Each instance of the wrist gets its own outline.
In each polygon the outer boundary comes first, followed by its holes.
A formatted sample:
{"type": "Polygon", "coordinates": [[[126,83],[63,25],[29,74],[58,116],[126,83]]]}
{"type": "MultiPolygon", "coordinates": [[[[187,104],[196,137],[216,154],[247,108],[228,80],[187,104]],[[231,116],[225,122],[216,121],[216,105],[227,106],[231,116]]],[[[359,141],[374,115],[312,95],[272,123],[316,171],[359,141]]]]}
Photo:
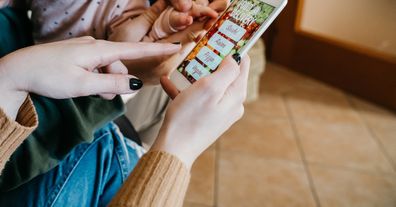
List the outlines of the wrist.
{"type": "Polygon", "coordinates": [[[4,111],[6,115],[13,119],[15,119],[18,113],[20,106],[22,105],[26,98],[28,94],[27,92],[19,90],[18,89],[11,77],[12,76],[11,72],[14,70],[6,70],[8,69],[4,61],[3,57],[1,60],[0,58],[0,93],[0,107],[4,111]]]}
{"type": "Polygon", "coordinates": [[[194,151],[194,150],[190,149],[189,147],[183,146],[183,139],[179,139],[175,137],[171,137],[167,131],[166,127],[163,126],[160,131],[159,135],[150,150],[155,151],[162,151],[171,154],[175,156],[183,162],[188,169],[191,169],[191,167],[195,161],[197,157],[198,157],[194,151]]]}

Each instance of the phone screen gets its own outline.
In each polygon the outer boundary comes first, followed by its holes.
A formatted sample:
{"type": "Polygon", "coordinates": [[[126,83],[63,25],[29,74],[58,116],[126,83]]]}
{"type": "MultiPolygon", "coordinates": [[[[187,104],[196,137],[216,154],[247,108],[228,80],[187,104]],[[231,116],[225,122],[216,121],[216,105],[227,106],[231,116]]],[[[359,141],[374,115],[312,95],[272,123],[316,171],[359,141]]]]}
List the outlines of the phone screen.
{"type": "Polygon", "coordinates": [[[181,73],[192,83],[210,74],[215,71],[221,62],[227,55],[236,53],[248,42],[253,35],[267,19],[275,9],[275,7],[259,0],[235,0],[198,43],[182,63],[178,66],[177,70],[181,73]]]}

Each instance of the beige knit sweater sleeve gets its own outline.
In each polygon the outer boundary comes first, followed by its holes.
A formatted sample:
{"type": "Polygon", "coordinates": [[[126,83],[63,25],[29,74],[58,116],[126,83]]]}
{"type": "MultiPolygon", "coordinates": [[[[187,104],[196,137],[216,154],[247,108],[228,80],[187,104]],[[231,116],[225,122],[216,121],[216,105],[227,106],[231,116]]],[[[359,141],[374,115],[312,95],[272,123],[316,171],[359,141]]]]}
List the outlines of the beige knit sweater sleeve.
{"type": "Polygon", "coordinates": [[[115,207],[126,206],[133,206],[144,207],[151,206],[160,207],[164,206],[175,207],[182,206],[190,178],[189,170],[186,167],[179,159],[165,152],[151,151],[143,156],[134,170],[115,197],[113,199],[109,206],[115,207]]]}
{"type": "Polygon", "coordinates": [[[4,112],[0,107],[0,174],[3,169],[6,163],[9,159],[12,154],[17,148],[26,138],[38,125],[38,120],[37,115],[30,97],[28,97],[24,102],[20,108],[17,117],[15,121],[10,119],[4,112]]]}
{"type": "MultiPolygon", "coordinates": [[[[165,152],[154,151],[150,151],[143,156],[136,167],[115,197],[113,199],[110,206],[137,206],[141,207],[150,206],[156,206],[175,207],[182,206],[183,202],[190,178],[190,173],[186,166],[176,157],[165,152]]],[[[38,122],[37,116],[34,107],[29,96],[22,105],[18,113],[17,119],[15,121],[6,116],[6,115],[0,107],[0,174],[11,155],[16,149],[37,126],[38,122]]]]}

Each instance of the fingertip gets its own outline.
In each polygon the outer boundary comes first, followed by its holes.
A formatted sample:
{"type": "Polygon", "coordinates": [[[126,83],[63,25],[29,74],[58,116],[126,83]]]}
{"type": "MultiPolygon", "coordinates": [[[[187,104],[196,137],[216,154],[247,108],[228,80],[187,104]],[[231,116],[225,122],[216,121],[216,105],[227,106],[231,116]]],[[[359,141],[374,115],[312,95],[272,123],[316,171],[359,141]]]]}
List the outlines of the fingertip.
{"type": "Polygon", "coordinates": [[[187,19],[187,25],[191,25],[193,22],[193,17],[192,16],[188,16],[187,19]]]}
{"type": "Polygon", "coordinates": [[[161,76],[160,79],[161,86],[164,81],[166,82],[167,81],[163,79],[169,79],[165,76],[161,76]]]}
{"type": "Polygon", "coordinates": [[[162,76],[160,79],[160,83],[165,92],[166,92],[171,99],[177,98],[175,97],[180,93],[178,89],[176,87],[170,80],[167,76],[162,76]]]}
{"type": "Polygon", "coordinates": [[[192,17],[186,13],[178,13],[180,14],[175,17],[176,18],[174,22],[171,25],[172,27],[177,29],[178,30],[182,30],[182,28],[184,28],[192,24],[193,22],[193,17],[192,17]]]}
{"type": "Polygon", "coordinates": [[[210,9],[208,13],[208,16],[212,18],[217,18],[219,14],[217,13],[219,12],[214,11],[216,10],[210,9]]]}
{"type": "Polygon", "coordinates": [[[191,9],[192,5],[192,1],[190,0],[172,0],[172,4],[176,9],[177,10],[181,12],[186,12],[191,9]]]}

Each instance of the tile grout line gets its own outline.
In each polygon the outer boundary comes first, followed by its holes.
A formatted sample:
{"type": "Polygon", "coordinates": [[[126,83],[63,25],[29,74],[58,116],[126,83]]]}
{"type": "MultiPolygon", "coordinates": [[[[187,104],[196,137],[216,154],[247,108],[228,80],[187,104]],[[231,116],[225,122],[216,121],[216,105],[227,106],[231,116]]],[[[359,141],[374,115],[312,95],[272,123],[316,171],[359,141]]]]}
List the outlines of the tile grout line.
{"type": "Polygon", "coordinates": [[[382,152],[392,167],[393,171],[395,171],[396,173],[396,161],[394,161],[387,151],[384,145],[374,132],[372,128],[369,125],[366,120],[362,115],[359,110],[357,106],[354,104],[349,96],[345,95],[347,100],[349,104],[352,108],[358,115],[364,126],[368,131],[371,137],[375,142],[382,152]]]}
{"type": "Polygon", "coordinates": [[[286,94],[282,94],[283,103],[285,104],[286,111],[288,116],[288,120],[292,128],[293,133],[297,143],[298,149],[299,150],[305,172],[307,173],[307,177],[310,189],[317,207],[321,206],[320,202],[319,197],[316,190],[312,176],[308,166],[308,163],[306,159],[305,153],[302,146],[301,140],[298,134],[296,124],[295,126],[295,121],[290,108],[287,101],[286,94]]]}
{"type": "Polygon", "coordinates": [[[315,162],[309,161],[311,162],[307,162],[311,165],[314,165],[319,167],[324,168],[335,170],[352,172],[354,173],[370,175],[375,176],[395,176],[395,172],[378,172],[367,170],[358,169],[345,166],[336,165],[332,165],[324,164],[319,162],[315,162]]]}
{"type": "Polygon", "coordinates": [[[187,201],[187,202],[191,204],[195,204],[201,206],[208,207],[212,207],[214,206],[209,206],[205,204],[195,202],[187,201]]]}
{"type": "Polygon", "coordinates": [[[213,206],[216,207],[218,206],[219,182],[219,178],[218,180],[219,174],[219,159],[220,151],[220,140],[219,138],[215,144],[215,168],[214,185],[214,195],[213,202],[214,200],[213,206]]]}
{"type": "Polygon", "coordinates": [[[207,207],[211,207],[213,206],[208,206],[208,205],[196,202],[186,201],[191,204],[195,204],[201,206],[207,207]]]}

